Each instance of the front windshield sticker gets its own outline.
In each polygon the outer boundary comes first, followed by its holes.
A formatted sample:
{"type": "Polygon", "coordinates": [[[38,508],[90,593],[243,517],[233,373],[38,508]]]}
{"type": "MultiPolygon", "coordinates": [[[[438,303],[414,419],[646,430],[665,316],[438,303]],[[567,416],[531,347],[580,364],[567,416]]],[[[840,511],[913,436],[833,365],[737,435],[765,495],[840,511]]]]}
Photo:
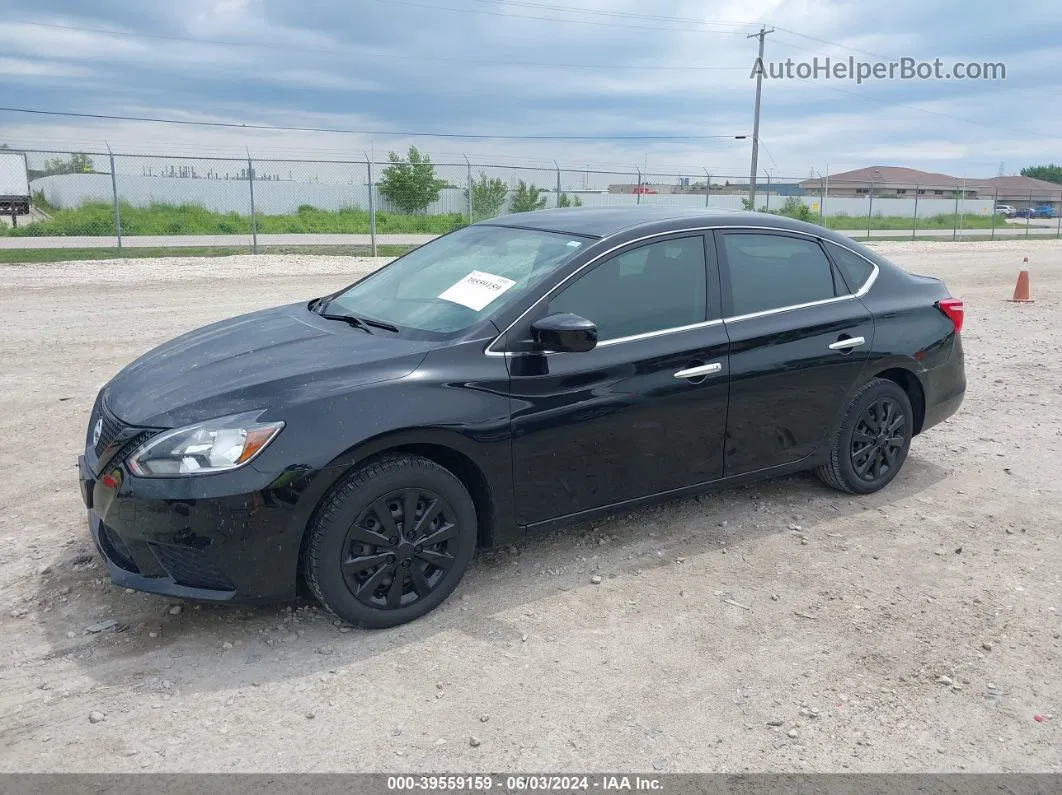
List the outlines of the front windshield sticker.
{"type": "Polygon", "coordinates": [[[513,280],[500,276],[478,271],[473,271],[438,296],[441,299],[462,305],[478,312],[517,283],[513,280]]]}
{"type": "Polygon", "coordinates": [[[566,245],[573,248],[577,248],[581,246],[581,242],[579,241],[569,241],[566,245]]]}

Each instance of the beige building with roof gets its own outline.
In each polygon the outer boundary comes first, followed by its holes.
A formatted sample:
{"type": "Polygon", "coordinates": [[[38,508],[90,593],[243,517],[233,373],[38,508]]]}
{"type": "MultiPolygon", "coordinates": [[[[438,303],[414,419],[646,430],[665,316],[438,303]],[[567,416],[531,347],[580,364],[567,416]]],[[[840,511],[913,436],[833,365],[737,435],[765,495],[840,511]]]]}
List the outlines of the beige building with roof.
{"type": "MultiPolygon", "coordinates": [[[[910,199],[917,197],[935,198],[994,199],[997,205],[1004,204],[1019,208],[1051,203],[1058,211],[1062,202],[1062,185],[1024,176],[1005,176],[989,178],[963,178],[902,167],[886,166],[873,166],[828,176],[828,188],[830,197],[868,197],[873,190],[873,197],[910,199]]],[[[815,178],[802,181],[799,186],[809,195],[821,194],[825,187],[826,179],[815,178]]]]}

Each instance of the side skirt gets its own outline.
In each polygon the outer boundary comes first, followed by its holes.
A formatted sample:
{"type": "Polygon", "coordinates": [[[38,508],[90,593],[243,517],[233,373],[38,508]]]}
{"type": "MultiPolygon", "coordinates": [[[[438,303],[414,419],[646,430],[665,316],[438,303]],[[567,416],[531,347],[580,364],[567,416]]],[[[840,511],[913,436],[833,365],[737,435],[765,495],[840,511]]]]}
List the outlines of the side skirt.
{"type": "Polygon", "coordinates": [[[825,458],[820,455],[806,457],[799,461],[711,481],[616,503],[527,525],[523,528],[528,534],[548,531],[589,521],[624,510],[630,510],[650,505],[667,502],[695,495],[809,470],[825,462],[825,458]]]}

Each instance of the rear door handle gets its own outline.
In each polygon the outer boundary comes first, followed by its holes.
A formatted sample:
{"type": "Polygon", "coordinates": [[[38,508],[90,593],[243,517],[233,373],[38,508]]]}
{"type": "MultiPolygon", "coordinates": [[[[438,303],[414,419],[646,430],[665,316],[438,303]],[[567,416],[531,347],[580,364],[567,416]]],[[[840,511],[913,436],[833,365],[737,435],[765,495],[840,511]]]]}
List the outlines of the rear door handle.
{"type": "Polygon", "coordinates": [[[674,374],[674,378],[697,378],[720,372],[723,366],[719,363],[711,363],[681,370],[674,374]]]}
{"type": "Polygon", "coordinates": [[[830,350],[839,351],[848,350],[865,344],[865,337],[859,336],[836,341],[828,346],[830,350]]]}

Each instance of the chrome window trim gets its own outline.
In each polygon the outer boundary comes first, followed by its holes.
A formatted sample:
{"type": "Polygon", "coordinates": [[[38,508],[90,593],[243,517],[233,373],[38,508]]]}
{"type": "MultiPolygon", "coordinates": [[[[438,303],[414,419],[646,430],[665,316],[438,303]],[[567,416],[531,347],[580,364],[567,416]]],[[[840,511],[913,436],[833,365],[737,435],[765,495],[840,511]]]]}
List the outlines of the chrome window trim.
{"type": "MultiPolygon", "coordinates": [[[[859,291],[818,301],[788,306],[742,315],[715,319],[694,324],[657,330],[599,342],[597,347],[623,343],[734,322],[822,305],[865,296],[876,281],[880,270],[877,264],[845,245],[809,232],[764,226],[730,225],[714,225],[660,232],[627,241],[602,252],[581,266],[551,288],[523,312],[486,346],[483,354],[489,357],[507,357],[522,352],[500,351],[492,350],[493,346],[555,290],[575,278],[585,270],[621,248],[657,238],[718,231],[742,231],[749,230],[802,236],[817,241],[828,241],[871,263],[873,270],[859,291]]],[[[559,353],[554,351],[540,351],[539,354],[549,355],[559,353]]]]}
{"type": "Polygon", "coordinates": [[[726,323],[733,323],[756,318],[823,305],[834,303],[855,298],[856,296],[852,294],[837,296],[831,298],[773,309],[759,311],[736,316],[729,317],[724,319],[726,323]]]}
{"type": "Polygon", "coordinates": [[[820,238],[824,242],[828,242],[847,251],[863,260],[872,266],[872,271],[862,286],[853,295],[860,298],[866,295],[869,290],[878,276],[880,270],[878,265],[858,252],[845,245],[832,240],[828,240],[820,238]]]}
{"type": "Polygon", "coordinates": [[[690,330],[711,327],[711,326],[720,325],[724,322],[721,318],[682,326],[674,327],[622,337],[605,340],[598,343],[597,347],[606,346],[655,337],[670,334],[679,333],[690,330]]]}

